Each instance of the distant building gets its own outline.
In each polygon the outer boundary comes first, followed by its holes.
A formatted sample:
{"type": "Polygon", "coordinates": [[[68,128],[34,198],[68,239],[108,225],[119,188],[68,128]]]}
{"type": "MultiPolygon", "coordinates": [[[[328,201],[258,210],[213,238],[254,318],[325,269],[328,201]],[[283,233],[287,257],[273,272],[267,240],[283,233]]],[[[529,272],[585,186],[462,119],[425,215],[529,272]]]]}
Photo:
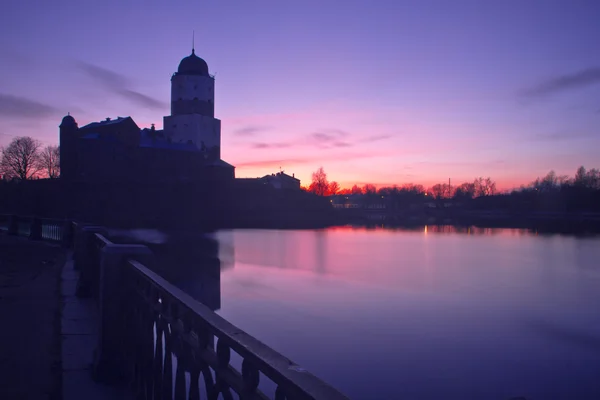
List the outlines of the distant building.
{"type": "Polygon", "coordinates": [[[294,173],[291,177],[282,171],[277,173],[276,173],[259,178],[259,180],[266,184],[270,185],[277,189],[285,189],[300,190],[300,180],[294,177],[294,173]]]}
{"type": "Polygon", "coordinates": [[[347,195],[337,195],[331,196],[330,200],[334,208],[338,208],[338,209],[342,208],[346,209],[351,208],[355,209],[356,208],[362,208],[363,202],[363,195],[354,195],[351,194],[347,195]]]}
{"type": "Polygon", "coordinates": [[[61,178],[70,181],[161,181],[227,180],[234,179],[234,167],[221,159],[221,122],[214,117],[214,76],[209,75],[207,63],[193,53],[182,59],[177,70],[171,78],[171,115],[163,117],[163,130],[156,130],[153,124],[152,128],[140,129],[131,117],[109,118],[80,127],[71,115],[65,116],[60,124],[61,178]]]}

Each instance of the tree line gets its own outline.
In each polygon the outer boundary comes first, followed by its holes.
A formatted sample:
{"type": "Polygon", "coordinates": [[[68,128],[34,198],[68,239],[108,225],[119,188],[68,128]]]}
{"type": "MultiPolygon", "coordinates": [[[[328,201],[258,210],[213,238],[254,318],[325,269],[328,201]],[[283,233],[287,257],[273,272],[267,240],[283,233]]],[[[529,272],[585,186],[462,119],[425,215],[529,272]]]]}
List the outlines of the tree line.
{"type": "Polygon", "coordinates": [[[401,186],[396,185],[377,188],[374,184],[366,184],[361,187],[355,185],[349,189],[340,189],[337,182],[328,182],[326,173],[322,167],[313,173],[310,186],[303,189],[321,196],[346,195],[357,195],[370,196],[374,195],[389,196],[398,200],[414,198],[424,199],[429,198],[440,201],[446,199],[462,202],[473,200],[493,206],[500,205],[505,206],[519,204],[519,207],[530,206],[536,209],[555,209],[566,208],[581,209],[600,208],[600,204],[594,205],[600,198],[600,170],[596,168],[588,169],[581,165],[573,177],[563,175],[559,176],[554,171],[550,171],[546,176],[537,178],[533,181],[509,192],[499,193],[495,182],[489,177],[485,178],[480,177],[471,182],[467,182],[454,186],[450,182],[436,184],[427,189],[422,185],[409,183],[401,186]]]}
{"type": "Polygon", "coordinates": [[[58,146],[49,145],[44,147],[40,141],[27,136],[16,137],[6,146],[0,147],[0,174],[3,180],[27,180],[48,178],[52,179],[60,177],[60,150],[58,146]]]}
{"type": "Polygon", "coordinates": [[[314,194],[322,196],[347,195],[384,195],[403,194],[424,195],[431,196],[435,199],[452,198],[473,198],[483,196],[490,196],[497,193],[496,184],[490,177],[486,178],[481,177],[477,178],[472,182],[467,182],[457,186],[453,186],[449,183],[440,183],[426,189],[423,185],[410,183],[399,186],[385,186],[378,189],[374,184],[354,185],[350,188],[342,189],[336,181],[328,182],[326,171],[321,167],[312,174],[312,179],[311,184],[303,189],[314,194]]]}

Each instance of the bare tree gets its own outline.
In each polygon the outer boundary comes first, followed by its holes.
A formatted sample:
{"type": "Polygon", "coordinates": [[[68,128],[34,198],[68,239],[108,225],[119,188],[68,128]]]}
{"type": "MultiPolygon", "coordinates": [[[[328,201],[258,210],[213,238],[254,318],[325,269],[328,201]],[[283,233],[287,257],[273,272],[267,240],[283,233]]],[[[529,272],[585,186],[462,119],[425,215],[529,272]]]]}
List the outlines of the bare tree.
{"type": "Polygon", "coordinates": [[[452,188],[450,184],[443,183],[441,184],[437,184],[432,187],[429,191],[433,194],[434,198],[440,200],[438,199],[450,198],[454,195],[453,194],[452,188]]]}
{"type": "Polygon", "coordinates": [[[368,195],[374,195],[377,193],[377,189],[375,185],[373,184],[365,184],[362,189],[363,194],[368,195]]]}
{"type": "Polygon", "coordinates": [[[486,178],[479,177],[473,182],[475,190],[475,197],[486,196],[491,196],[496,194],[496,184],[490,177],[486,178]]]}
{"type": "Polygon", "coordinates": [[[580,166],[577,171],[574,180],[574,184],[580,186],[586,186],[586,178],[587,172],[584,166],[580,166]]]}
{"type": "Polygon", "coordinates": [[[41,170],[40,163],[40,151],[41,143],[30,137],[15,137],[7,147],[1,147],[1,154],[0,167],[2,174],[10,178],[15,178],[23,180],[36,178],[41,170]]]}
{"type": "Polygon", "coordinates": [[[354,184],[351,189],[351,194],[355,195],[358,194],[362,194],[362,190],[358,185],[354,184]]]}
{"type": "Polygon", "coordinates": [[[600,189],[600,170],[593,168],[588,171],[582,166],[578,170],[574,179],[574,183],[575,185],[592,189],[600,189]]]}
{"type": "Polygon", "coordinates": [[[328,190],[329,195],[336,195],[340,191],[340,187],[338,183],[335,181],[333,181],[329,183],[328,190]]]}
{"type": "Polygon", "coordinates": [[[327,176],[322,166],[317,171],[312,174],[312,182],[309,187],[309,192],[322,196],[325,196],[327,193],[329,185],[327,180],[327,176]]]}
{"type": "Polygon", "coordinates": [[[475,184],[473,183],[464,183],[457,187],[454,193],[454,197],[458,198],[462,198],[471,199],[475,196],[475,184]]]}
{"type": "Polygon", "coordinates": [[[405,184],[401,187],[401,191],[415,195],[419,194],[423,194],[426,192],[424,187],[422,186],[424,185],[417,184],[417,185],[410,183],[406,184],[405,184]]]}
{"type": "Polygon", "coordinates": [[[42,150],[40,154],[40,168],[45,171],[48,177],[52,179],[58,178],[60,174],[60,150],[58,146],[49,145],[42,150]]]}

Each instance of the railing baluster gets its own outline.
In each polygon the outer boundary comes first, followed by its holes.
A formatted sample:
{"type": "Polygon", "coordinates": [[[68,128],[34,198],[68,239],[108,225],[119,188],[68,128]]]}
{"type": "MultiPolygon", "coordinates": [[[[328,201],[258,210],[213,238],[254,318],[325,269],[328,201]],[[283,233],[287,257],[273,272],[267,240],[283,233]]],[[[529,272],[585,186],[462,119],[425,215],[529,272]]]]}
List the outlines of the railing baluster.
{"type": "Polygon", "coordinates": [[[175,400],[185,400],[186,396],[185,368],[185,362],[184,357],[180,356],[177,359],[177,363],[175,383],[175,397],[174,395],[175,400]]]}
{"type": "Polygon", "coordinates": [[[245,399],[252,399],[258,387],[260,378],[258,369],[247,359],[243,359],[242,366],[243,388],[244,392],[242,397],[245,399]]]}
{"type": "Polygon", "coordinates": [[[175,325],[176,339],[174,351],[177,357],[177,364],[175,386],[175,400],[186,400],[186,388],[185,371],[189,369],[189,360],[188,356],[187,345],[184,341],[184,335],[189,334],[189,323],[187,327],[184,322],[186,316],[180,312],[179,317],[175,325]]]}
{"type": "Polygon", "coordinates": [[[282,385],[278,385],[275,392],[275,400],[287,400],[287,398],[281,386],[282,385]]]}
{"type": "Polygon", "coordinates": [[[153,395],[154,385],[153,366],[155,344],[154,341],[154,327],[155,323],[154,314],[154,306],[158,300],[158,291],[152,286],[150,286],[145,289],[145,294],[147,301],[145,305],[143,330],[140,337],[144,344],[141,357],[142,361],[141,369],[143,374],[143,389],[146,394],[146,398],[151,399],[153,395]]]}
{"type": "Polygon", "coordinates": [[[154,378],[153,393],[157,395],[162,393],[163,373],[163,366],[164,362],[163,357],[163,335],[166,324],[163,318],[159,315],[155,314],[156,328],[155,350],[154,355],[154,378]]]}
{"type": "Polygon", "coordinates": [[[224,399],[227,400],[232,397],[229,388],[229,386],[222,376],[222,371],[228,369],[231,355],[229,346],[222,339],[218,339],[217,346],[217,357],[218,369],[216,372],[216,381],[217,393],[221,393],[224,399]]]}
{"type": "MultiPolygon", "coordinates": [[[[172,364],[173,350],[172,351],[173,343],[173,322],[170,322],[164,333],[165,337],[165,357],[164,364],[163,387],[162,399],[172,399],[173,393],[173,368],[172,364]]],[[[167,319],[172,321],[172,317],[177,314],[173,311],[173,306],[170,302],[165,304],[164,308],[165,310],[167,319]]]]}
{"type": "Polygon", "coordinates": [[[131,337],[130,344],[133,348],[132,364],[133,374],[133,387],[135,398],[141,400],[152,399],[152,359],[154,342],[153,341],[153,328],[152,309],[147,305],[151,304],[151,287],[142,283],[140,278],[136,278],[129,270],[129,278],[132,282],[130,289],[135,297],[132,302],[133,308],[136,312],[133,316],[134,324],[134,331],[131,337]]]}
{"type": "Polygon", "coordinates": [[[199,384],[200,386],[200,368],[195,361],[190,368],[190,383],[189,400],[201,400],[199,384]]]}

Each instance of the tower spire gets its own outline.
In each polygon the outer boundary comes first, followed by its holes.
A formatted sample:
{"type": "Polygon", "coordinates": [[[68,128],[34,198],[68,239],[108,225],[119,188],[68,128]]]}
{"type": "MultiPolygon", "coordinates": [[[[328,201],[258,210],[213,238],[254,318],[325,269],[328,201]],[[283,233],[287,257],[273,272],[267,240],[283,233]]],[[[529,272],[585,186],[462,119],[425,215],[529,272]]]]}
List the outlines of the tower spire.
{"type": "Polygon", "coordinates": [[[192,54],[196,53],[195,52],[195,31],[193,30],[192,46],[192,54]]]}

